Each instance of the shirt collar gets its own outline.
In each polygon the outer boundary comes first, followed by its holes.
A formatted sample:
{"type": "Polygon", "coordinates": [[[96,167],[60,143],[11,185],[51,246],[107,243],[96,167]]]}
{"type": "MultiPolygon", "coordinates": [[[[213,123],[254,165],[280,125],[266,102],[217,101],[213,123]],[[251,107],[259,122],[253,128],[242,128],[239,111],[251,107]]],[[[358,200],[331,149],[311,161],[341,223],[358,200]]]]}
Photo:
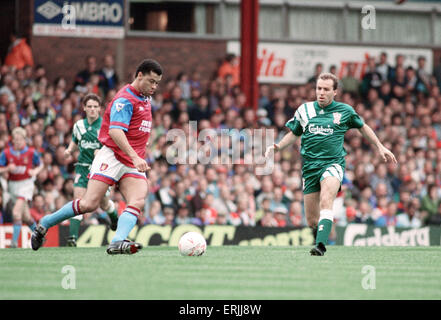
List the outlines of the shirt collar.
{"type": "Polygon", "coordinates": [[[128,84],[128,88],[135,96],[141,100],[148,101],[149,101],[149,97],[145,96],[136,89],[130,84],[128,84]]]}

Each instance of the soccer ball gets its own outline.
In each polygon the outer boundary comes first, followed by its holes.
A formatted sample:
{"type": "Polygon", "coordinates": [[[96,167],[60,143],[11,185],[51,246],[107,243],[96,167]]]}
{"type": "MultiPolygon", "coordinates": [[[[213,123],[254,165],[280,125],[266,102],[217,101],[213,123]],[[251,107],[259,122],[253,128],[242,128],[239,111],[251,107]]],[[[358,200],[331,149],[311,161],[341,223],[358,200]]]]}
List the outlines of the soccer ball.
{"type": "Polygon", "coordinates": [[[186,232],[180,239],[178,244],[178,248],[182,256],[200,256],[204,254],[206,250],[206,241],[203,236],[199,233],[195,232],[186,232]]]}

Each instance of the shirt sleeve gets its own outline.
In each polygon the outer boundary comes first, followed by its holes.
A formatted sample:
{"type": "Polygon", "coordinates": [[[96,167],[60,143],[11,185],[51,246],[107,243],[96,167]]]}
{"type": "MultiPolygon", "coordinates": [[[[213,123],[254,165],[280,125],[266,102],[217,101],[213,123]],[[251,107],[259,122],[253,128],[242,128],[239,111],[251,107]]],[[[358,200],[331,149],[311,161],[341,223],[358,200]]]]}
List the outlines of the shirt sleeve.
{"type": "Polygon", "coordinates": [[[349,127],[351,128],[355,128],[359,129],[364,126],[364,121],[351,107],[352,111],[349,120],[349,127]]]}
{"type": "Polygon", "coordinates": [[[3,167],[7,165],[7,159],[5,153],[6,152],[1,152],[0,157],[0,167],[3,167]]]}
{"type": "Polygon", "coordinates": [[[115,100],[111,107],[110,118],[110,122],[109,129],[115,128],[120,129],[124,131],[128,131],[133,112],[133,105],[128,99],[124,98],[120,98],[115,100]]]}
{"type": "Polygon", "coordinates": [[[287,127],[291,130],[293,134],[297,136],[301,136],[303,132],[303,130],[302,125],[301,125],[299,116],[298,111],[296,111],[294,117],[288,121],[285,125],[287,127]]]}
{"type": "Polygon", "coordinates": [[[39,166],[41,162],[40,157],[37,151],[35,150],[34,149],[32,160],[32,162],[35,167],[39,166]]]}
{"type": "Polygon", "coordinates": [[[78,145],[79,141],[78,137],[79,131],[77,123],[75,123],[73,127],[72,141],[77,145],[78,145]]]}

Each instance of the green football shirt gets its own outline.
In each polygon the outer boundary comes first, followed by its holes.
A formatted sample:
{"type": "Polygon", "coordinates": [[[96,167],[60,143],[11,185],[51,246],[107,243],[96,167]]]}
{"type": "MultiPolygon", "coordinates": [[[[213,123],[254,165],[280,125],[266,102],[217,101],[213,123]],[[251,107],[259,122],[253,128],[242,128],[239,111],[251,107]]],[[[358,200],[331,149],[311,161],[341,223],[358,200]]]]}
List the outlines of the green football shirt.
{"type": "Polygon", "coordinates": [[[334,101],[329,105],[322,109],[316,101],[302,104],[296,111],[293,118],[288,121],[285,125],[297,136],[301,136],[301,155],[306,160],[330,160],[344,157],[347,154],[344,148],[344,135],[350,128],[361,128],[364,124],[363,120],[350,105],[334,101]]]}
{"type": "Polygon", "coordinates": [[[77,144],[80,153],[79,154],[78,161],[76,165],[89,166],[92,164],[94,157],[94,153],[96,149],[100,149],[102,146],[98,139],[99,131],[101,127],[102,118],[100,117],[91,124],[89,124],[86,118],[79,120],[74,124],[73,131],[72,139],[75,144],[77,144]]]}

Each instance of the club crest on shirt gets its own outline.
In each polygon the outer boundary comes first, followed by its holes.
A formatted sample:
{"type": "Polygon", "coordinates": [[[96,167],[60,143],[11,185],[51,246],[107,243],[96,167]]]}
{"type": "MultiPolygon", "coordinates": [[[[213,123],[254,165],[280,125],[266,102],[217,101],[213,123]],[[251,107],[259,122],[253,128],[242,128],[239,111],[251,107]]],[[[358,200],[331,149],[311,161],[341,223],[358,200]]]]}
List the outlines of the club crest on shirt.
{"type": "Polygon", "coordinates": [[[341,113],[337,112],[334,112],[333,115],[333,123],[340,125],[338,124],[340,124],[341,116],[342,116],[341,113]]]}
{"type": "Polygon", "coordinates": [[[100,171],[104,171],[108,168],[108,164],[104,163],[102,163],[100,167],[100,171]]]}
{"type": "Polygon", "coordinates": [[[119,102],[118,101],[115,105],[115,107],[118,112],[120,111],[124,108],[124,104],[119,102]]]}

